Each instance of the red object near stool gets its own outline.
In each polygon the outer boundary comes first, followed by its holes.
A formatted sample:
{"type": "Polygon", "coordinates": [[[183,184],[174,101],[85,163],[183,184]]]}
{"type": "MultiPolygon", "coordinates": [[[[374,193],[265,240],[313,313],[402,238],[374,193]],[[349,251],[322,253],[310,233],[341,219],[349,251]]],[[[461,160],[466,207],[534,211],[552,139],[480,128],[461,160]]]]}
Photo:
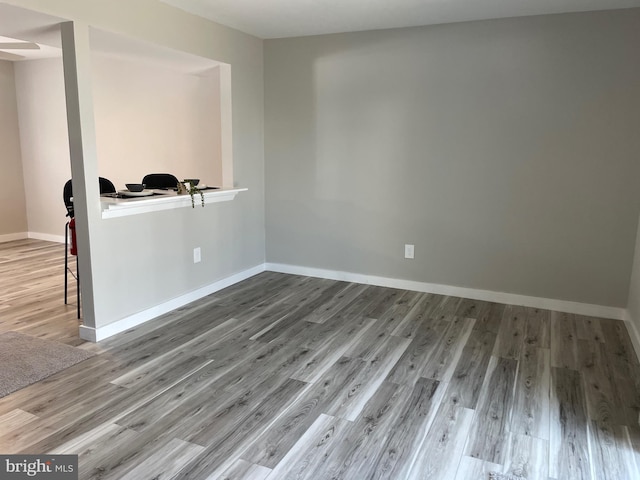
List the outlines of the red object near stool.
{"type": "Polygon", "coordinates": [[[75,223],[75,218],[72,217],[69,222],[66,223],[65,228],[65,267],[64,290],[64,295],[65,305],[67,304],[68,282],[68,275],[70,274],[76,279],[77,291],[77,314],[80,319],[80,292],[79,275],[77,267],[78,266],[77,253],[77,247],[75,223]],[[76,272],[74,273],[69,266],[68,256],[70,255],[76,256],[76,272]],[[69,233],[71,233],[71,239],[69,239],[69,233]]]}
{"type": "Polygon", "coordinates": [[[75,218],[71,218],[70,222],[69,223],[69,229],[71,233],[71,242],[70,251],[71,255],[77,256],[76,230],[75,227],[75,218]]]}

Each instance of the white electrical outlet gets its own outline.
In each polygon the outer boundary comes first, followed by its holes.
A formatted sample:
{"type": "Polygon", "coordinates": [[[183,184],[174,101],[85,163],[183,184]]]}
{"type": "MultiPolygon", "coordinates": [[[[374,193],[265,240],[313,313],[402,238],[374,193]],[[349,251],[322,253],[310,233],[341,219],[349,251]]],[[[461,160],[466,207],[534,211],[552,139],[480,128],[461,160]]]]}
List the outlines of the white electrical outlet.
{"type": "Polygon", "coordinates": [[[413,259],[414,257],[414,245],[410,244],[405,244],[405,258],[408,259],[413,259]]]}
{"type": "Polygon", "coordinates": [[[201,260],[201,249],[200,247],[196,247],[193,251],[193,262],[195,263],[199,263],[201,260]]]}

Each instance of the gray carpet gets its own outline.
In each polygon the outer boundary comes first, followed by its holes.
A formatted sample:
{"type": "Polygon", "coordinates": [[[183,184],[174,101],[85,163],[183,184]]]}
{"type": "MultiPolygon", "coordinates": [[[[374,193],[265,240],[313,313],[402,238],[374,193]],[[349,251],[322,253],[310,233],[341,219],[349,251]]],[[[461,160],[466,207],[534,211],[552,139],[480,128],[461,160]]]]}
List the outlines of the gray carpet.
{"type": "Polygon", "coordinates": [[[526,477],[515,473],[505,473],[505,474],[497,472],[490,472],[489,475],[489,480],[527,480],[526,477]]]}
{"type": "Polygon", "coordinates": [[[52,375],[84,360],[94,355],[81,349],[63,344],[15,332],[7,332],[0,335],[0,398],[22,388],[52,375]]]}

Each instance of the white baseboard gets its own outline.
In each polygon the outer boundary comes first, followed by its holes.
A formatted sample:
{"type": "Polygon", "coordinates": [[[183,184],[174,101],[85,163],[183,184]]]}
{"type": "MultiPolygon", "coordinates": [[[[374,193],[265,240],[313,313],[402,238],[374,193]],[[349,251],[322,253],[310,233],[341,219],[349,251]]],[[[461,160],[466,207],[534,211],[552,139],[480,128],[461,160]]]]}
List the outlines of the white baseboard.
{"type": "Polygon", "coordinates": [[[620,308],[560,300],[468,288],[375,276],[292,265],[273,263],[265,263],[265,270],[278,272],[352,282],[401,289],[487,301],[538,308],[589,316],[622,320],[626,318],[626,309],[620,308]]]}
{"type": "Polygon", "coordinates": [[[28,232],[28,238],[41,240],[60,243],[64,243],[65,239],[64,235],[53,235],[44,233],[34,232],[28,232]]]}
{"type": "Polygon", "coordinates": [[[266,270],[276,272],[337,280],[444,295],[545,309],[583,315],[621,320],[625,320],[637,355],[640,359],[640,334],[627,309],[560,300],[437,284],[323,269],[276,263],[264,263],[232,275],[216,282],[105,326],[96,328],[84,326],[80,326],[80,337],[88,341],[97,342],[127,330],[173,310],[258,274],[266,270]]]}
{"type": "Polygon", "coordinates": [[[29,237],[28,236],[27,232],[18,232],[20,233],[16,233],[0,235],[0,243],[8,242],[12,241],[25,239],[29,237]]]}
{"type": "Polygon", "coordinates": [[[258,274],[265,270],[265,264],[259,264],[259,265],[232,275],[216,282],[183,295],[153,307],[104,326],[96,328],[84,326],[80,326],[80,337],[85,340],[93,342],[97,342],[127,330],[180,307],[258,274]]]}
{"type": "Polygon", "coordinates": [[[637,323],[638,319],[633,319],[629,311],[627,309],[625,317],[628,332],[634,348],[637,357],[640,361],[640,331],[638,330],[637,323]]]}

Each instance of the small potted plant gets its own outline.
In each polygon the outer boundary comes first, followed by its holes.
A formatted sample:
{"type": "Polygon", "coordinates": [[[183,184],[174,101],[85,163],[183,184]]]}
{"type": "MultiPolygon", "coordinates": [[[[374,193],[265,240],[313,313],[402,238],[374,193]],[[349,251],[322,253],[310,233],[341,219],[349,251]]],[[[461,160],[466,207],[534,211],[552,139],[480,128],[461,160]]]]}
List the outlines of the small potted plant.
{"type": "Polygon", "coordinates": [[[177,193],[180,195],[188,193],[191,197],[192,208],[195,208],[195,204],[194,197],[195,194],[200,194],[202,208],[205,205],[203,192],[197,188],[197,184],[199,183],[199,179],[185,179],[181,182],[178,182],[177,188],[178,188],[177,193]]]}

